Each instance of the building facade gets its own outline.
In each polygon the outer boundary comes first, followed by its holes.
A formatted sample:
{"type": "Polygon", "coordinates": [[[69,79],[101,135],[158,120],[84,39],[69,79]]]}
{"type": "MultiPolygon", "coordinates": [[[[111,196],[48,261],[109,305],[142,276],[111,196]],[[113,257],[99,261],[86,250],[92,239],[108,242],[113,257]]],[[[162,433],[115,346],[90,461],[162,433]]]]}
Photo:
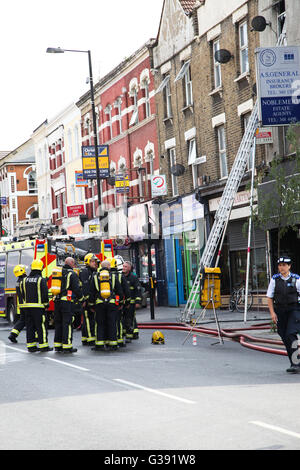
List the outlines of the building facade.
{"type": "MultiPolygon", "coordinates": [[[[204,211],[195,209],[198,219],[193,219],[193,230],[179,223],[177,229],[172,228],[168,231],[180,230],[179,243],[177,239],[165,241],[166,247],[173,262],[169,275],[169,291],[174,292],[173,286],[180,285],[178,274],[183,280],[183,291],[177,290],[176,298],[168,299],[171,304],[179,304],[187,299],[197,270],[204,242],[208,235],[223,191],[239,147],[256,99],[254,87],[256,81],[255,60],[255,48],[259,46],[259,34],[251,29],[251,21],[258,13],[258,1],[230,0],[217,7],[213,0],[189,2],[174,0],[165,0],[157,40],[153,48],[153,62],[155,70],[157,121],[161,160],[160,171],[168,175],[169,198],[183,207],[186,196],[200,195],[204,211]],[[218,50],[225,50],[226,62],[222,63],[215,58],[218,50]],[[195,244],[185,243],[185,238],[195,240],[195,244]]],[[[243,227],[250,217],[248,185],[251,171],[247,171],[239,188],[229,222],[220,263],[222,270],[222,294],[229,294],[234,285],[245,279],[247,252],[247,237],[243,235],[243,227]]],[[[264,290],[267,285],[266,267],[267,259],[265,236],[261,230],[255,229],[255,247],[252,251],[251,278],[253,285],[259,283],[259,289],[264,290]]],[[[264,159],[264,148],[257,147],[255,164],[259,165],[264,159]]],[[[252,166],[249,159],[248,169],[252,166]]]]}
{"type": "Polygon", "coordinates": [[[6,235],[14,236],[16,231],[17,224],[21,221],[23,221],[38,217],[38,208],[37,187],[36,168],[33,142],[30,138],[28,141],[19,146],[19,147],[3,156],[0,161],[0,192],[2,200],[1,208],[2,226],[6,235]]]}

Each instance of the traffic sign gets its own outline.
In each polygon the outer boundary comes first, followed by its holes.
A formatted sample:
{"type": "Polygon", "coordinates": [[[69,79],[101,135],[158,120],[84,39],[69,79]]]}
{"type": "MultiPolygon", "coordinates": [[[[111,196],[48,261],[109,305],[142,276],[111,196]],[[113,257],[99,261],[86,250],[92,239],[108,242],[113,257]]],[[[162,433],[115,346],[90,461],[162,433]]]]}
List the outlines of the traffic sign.
{"type": "Polygon", "coordinates": [[[166,176],[164,175],[151,175],[151,185],[152,197],[161,196],[167,195],[167,187],[166,176]]]}

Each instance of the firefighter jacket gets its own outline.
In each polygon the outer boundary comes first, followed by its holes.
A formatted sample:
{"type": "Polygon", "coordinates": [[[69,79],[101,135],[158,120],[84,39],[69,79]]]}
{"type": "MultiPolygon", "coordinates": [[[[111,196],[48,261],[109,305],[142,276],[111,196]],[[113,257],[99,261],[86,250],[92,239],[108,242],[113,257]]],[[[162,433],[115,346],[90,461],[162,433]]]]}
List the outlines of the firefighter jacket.
{"type": "Polygon", "coordinates": [[[111,290],[111,296],[107,299],[103,299],[101,296],[101,288],[98,274],[93,276],[90,288],[89,303],[91,306],[104,303],[114,304],[118,304],[123,298],[124,294],[121,284],[118,278],[118,273],[110,271],[110,281],[109,279],[111,290]]]}
{"type": "Polygon", "coordinates": [[[94,275],[95,275],[97,271],[93,269],[92,269],[88,266],[86,266],[80,271],[79,276],[82,285],[82,289],[84,300],[88,300],[89,296],[91,283],[94,275]]]}
{"type": "Polygon", "coordinates": [[[29,275],[29,276],[22,279],[20,288],[23,299],[23,308],[47,308],[49,304],[48,289],[47,283],[46,279],[42,277],[41,271],[37,270],[32,270],[29,275]]]}
{"type": "Polygon", "coordinates": [[[129,304],[131,299],[131,293],[129,285],[127,282],[123,273],[118,271],[117,269],[112,268],[111,271],[113,273],[116,275],[122,288],[123,292],[123,297],[122,304],[129,304]]]}
{"type": "Polygon", "coordinates": [[[20,309],[24,308],[24,295],[22,285],[22,281],[26,278],[26,274],[24,274],[17,279],[16,287],[17,301],[17,311],[18,315],[20,313],[20,309]]]}
{"type": "Polygon", "coordinates": [[[84,299],[80,282],[78,275],[76,274],[70,266],[64,265],[62,270],[61,293],[56,297],[56,301],[64,301],[79,302],[83,302],[84,299]]]}
{"type": "Polygon", "coordinates": [[[133,304],[141,302],[141,288],[140,283],[135,273],[130,272],[128,275],[124,275],[124,277],[129,287],[130,291],[130,303],[133,304]]]}

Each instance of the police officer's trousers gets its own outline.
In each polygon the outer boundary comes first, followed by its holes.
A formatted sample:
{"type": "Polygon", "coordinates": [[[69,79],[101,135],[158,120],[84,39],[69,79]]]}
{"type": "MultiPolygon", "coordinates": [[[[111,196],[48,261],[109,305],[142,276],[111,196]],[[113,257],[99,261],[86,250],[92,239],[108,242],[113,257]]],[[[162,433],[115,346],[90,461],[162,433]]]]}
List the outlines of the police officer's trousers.
{"type": "Polygon", "coordinates": [[[286,348],[288,356],[292,365],[299,365],[300,361],[297,357],[297,351],[298,347],[297,342],[298,338],[297,334],[300,334],[300,311],[299,307],[293,305],[289,306],[276,306],[276,304],[274,309],[278,319],[277,325],[277,329],[278,333],[282,340],[286,348]]]}
{"type": "Polygon", "coordinates": [[[54,319],[55,327],[54,346],[56,350],[66,350],[74,348],[72,342],[73,336],[73,327],[72,329],[73,314],[72,301],[67,301],[62,300],[55,302],[54,319]]]}
{"type": "Polygon", "coordinates": [[[103,346],[106,344],[110,346],[117,346],[117,326],[118,310],[116,305],[108,302],[106,303],[103,302],[96,305],[96,337],[95,346],[103,346]]]}
{"type": "Polygon", "coordinates": [[[39,345],[39,349],[43,349],[48,347],[48,337],[46,325],[46,320],[45,309],[41,308],[35,308],[31,307],[26,309],[25,317],[26,325],[26,329],[27,347],[29,351],[35,349],[37,345],[35,333],[37,333],[37,338],[39,345]]]}

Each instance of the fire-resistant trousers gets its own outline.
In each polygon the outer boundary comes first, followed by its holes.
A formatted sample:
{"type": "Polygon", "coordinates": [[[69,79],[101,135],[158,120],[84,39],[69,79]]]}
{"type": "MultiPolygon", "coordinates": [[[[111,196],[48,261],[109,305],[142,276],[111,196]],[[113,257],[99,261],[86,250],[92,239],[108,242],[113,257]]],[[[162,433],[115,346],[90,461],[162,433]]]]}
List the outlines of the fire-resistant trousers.
{"type": "Polygon", "coordinates": [[[26,323],[26,317],[25,315],[26,309],[22,308],[21,310],[20,308],[20,314],[17,315],[17,320],[15,323],[11,332],[12,333],[17,337],[24,328],[26,323]]]}
{"type": "Polygon", "coordinates": [[[104,346],[106,343],[110,346],[117,346],[117,326],[118,310],[116,305],[112,303],[106,303],[102,302],[104,303],[97,304],[95,309],[96,311],[96,337],[95,346],[104,346]]]}
{"type": "Polygon", "coordinates": [[[63,350],[72,349],[73,330],[72,326],[73,316],[72,302],[68,301],[62,300],[55,302],[54,318],[55,327],[54,346],[56,350],[62,349],[63,350]]]}
{"type": "Polygon", "coordinates": [[[123,326],[126,333],[126,338],[129,339],[133,339],[134,326],[135,312],[135,303],[130,303],[130,304],[124,307],[123,314],[123,326]]]}
{"type": "Polygon", "coordinates": [[[93,312],[88,308],[84,308],[83,311],[82,335],[82,343],[85,344],[94,343],[95,339],[95,313],[93,312]]]}
{"type": "Polygon", "coordinates": [[[46,324],[46,320],[45,309],[41,308],[32,308],[26,308],[25,320],[26,322],[26,327],[27,347],[29,351],[36,348],[38,340],[39,345],[39,349],[43,349],[48,347],[48,338],[46,324]],[[35,333],[37,333],[37,342],[36,338],[35,333]]]}

